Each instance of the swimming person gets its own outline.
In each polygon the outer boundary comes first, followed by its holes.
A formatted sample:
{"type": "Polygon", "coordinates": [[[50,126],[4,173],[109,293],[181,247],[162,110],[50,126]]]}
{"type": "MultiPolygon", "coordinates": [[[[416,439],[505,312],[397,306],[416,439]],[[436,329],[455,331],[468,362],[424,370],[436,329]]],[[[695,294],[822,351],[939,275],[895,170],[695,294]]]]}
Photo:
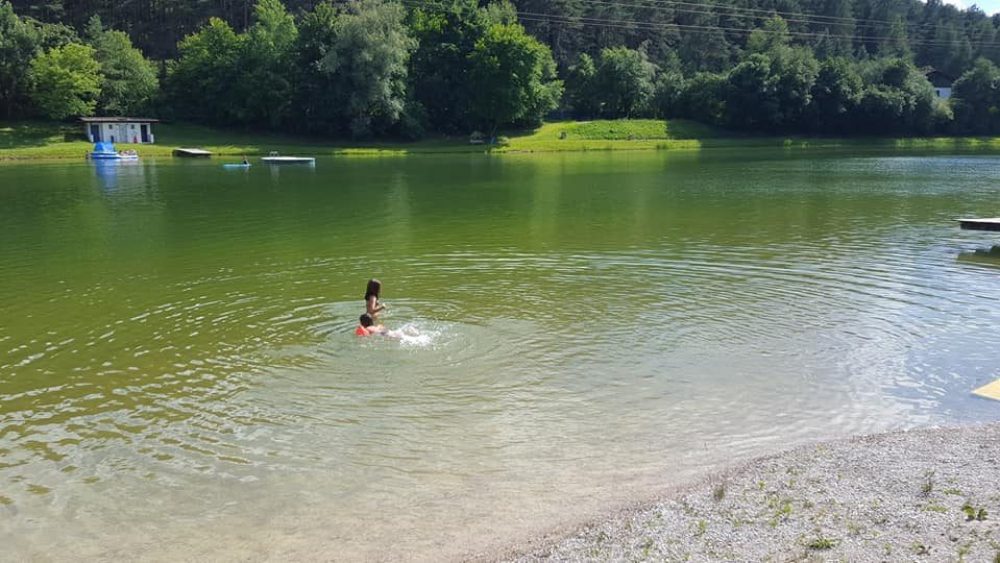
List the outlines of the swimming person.
{"type": "Polygon", "coordinates": [[[388,334],[389,331],[383,326],[379,325],[375,325],[374,319],[370,314],[366,313],[361,315],[359,320],[360,324],[355,331],[356,336],[370,336],[380,334],[388,334]]]}
{"type": "Polygon", "coordinates": [[[380,281],[376,279],[372,279],[368,281],[365,295],[366,309],[366,313],[377,321],[378,314],[386,309],[386,306],[379,301],[382,285],[380,281]]]}

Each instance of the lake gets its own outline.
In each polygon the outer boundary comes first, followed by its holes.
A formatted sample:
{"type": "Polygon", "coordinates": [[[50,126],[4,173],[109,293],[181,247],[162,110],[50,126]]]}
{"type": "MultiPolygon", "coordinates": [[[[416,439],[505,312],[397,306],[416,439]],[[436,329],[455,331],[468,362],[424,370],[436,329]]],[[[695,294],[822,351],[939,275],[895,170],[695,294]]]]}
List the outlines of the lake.
{"type": "Polygon", "coordinates": [[[144,160],[137,164],[52,163],[0,165],[0,542],[9,558],[436,559],[488,552],[655,494],[721,467],[799,444],[863,433],[1000,420],[1000,404],[975,397],[969,391],[1000,376],[1000,259],[972,254],[1000,242],[996,233],[962,232],[955,217],[1000,215],[1000,156],[785,151],[784,150],[318,159],[316,166],[223,170],[220,161],[144,160]],[[402,341],[353,337],[369,277],[384,281],[385,324],[417,334],[402,341]]]}

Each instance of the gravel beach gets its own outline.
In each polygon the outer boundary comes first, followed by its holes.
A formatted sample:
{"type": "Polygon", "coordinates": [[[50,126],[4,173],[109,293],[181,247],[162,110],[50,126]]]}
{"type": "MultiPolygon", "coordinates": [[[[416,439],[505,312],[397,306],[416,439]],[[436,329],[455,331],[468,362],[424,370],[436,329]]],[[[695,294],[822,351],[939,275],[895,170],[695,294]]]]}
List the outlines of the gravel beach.
{"type": "Polygon", "coordinates": [[[504,560],[523,562],[548,561],[957,561],[1000,563],[1000,423],[982,426],[914,431],[863,437],[798,448],[781,454],[752,461],[674,493],[655,503],[623,512],[577,530],[567,537],[546,540],[504,560]]]}

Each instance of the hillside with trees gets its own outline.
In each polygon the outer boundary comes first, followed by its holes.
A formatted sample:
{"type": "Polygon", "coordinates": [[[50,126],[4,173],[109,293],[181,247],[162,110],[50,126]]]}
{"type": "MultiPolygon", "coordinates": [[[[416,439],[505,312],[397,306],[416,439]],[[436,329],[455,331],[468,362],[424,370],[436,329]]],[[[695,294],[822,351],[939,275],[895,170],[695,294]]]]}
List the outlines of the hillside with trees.
{"type": "Polygon", "coordinates": [[[1000,18],[930,0],[549,0],[480,2],[476,0],[136,0],[126,3],[103,0],[0,1],[0,115],[11,118],[150,113],[169,119],[253,130],[289,131],[356,139],[378,137],[413,139],[431,133],[462,134],[536,125],[549,115],[582,119],[643,117],[685,118],[747,132],[837,135],[1000,134],[1000,18]],[[927,77],[954,82],[950,101],[937,96],[927,77]]]}

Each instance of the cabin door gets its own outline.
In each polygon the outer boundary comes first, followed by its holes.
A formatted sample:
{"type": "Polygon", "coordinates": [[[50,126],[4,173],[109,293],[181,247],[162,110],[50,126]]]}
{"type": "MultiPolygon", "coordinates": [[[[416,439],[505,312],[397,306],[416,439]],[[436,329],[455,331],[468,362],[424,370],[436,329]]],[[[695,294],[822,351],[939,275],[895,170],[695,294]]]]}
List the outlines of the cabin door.
{"type": "Polygon", "coordinates": [[[146,124],[140,124],[140,142],[144,144],[149,143],[149,126],[146,124]]]}
{"type": "Polygon", "coordinates": [[[90,132],[93,142],[101,142],[101,135],[100,126],[96,124],[90,124],[90,132]]]}

